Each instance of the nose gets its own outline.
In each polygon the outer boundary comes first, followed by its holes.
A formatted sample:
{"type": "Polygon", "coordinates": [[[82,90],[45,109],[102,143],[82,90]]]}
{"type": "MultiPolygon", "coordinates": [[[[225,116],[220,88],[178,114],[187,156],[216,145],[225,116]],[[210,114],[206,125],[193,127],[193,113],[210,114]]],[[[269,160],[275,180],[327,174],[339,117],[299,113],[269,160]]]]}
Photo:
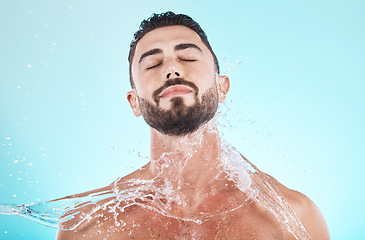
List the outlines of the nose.
{"type": "Polygon", "coordinates": [[[176,71],[172,72],[174,73],[170,72],[166,74],[168,75],[166,75],[167,79],[173,78],[176,77],[180,77],[180,73],[176,71]]]}
{"type": "Polygon", "coordinates": [[[166,79],[176,78],[178,77],[182,77],[182,69],[180,67],[178,62],[171,60],[166,64],[166,68],[165,73],[166,79]]]}

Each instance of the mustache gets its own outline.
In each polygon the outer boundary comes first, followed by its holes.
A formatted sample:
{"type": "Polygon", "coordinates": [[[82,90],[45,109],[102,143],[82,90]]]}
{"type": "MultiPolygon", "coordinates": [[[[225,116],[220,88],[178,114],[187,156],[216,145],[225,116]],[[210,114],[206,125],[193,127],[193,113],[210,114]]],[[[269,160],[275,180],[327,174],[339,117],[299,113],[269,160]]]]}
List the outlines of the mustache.
{"type": "Polygon", "coordinates": [[[176,85],[185,85],[191,87],[195,92],[196,97],[198,94],[199,89],[198,88],[193,82],[188,81],[183,78],[174,78],[172,79],[168,79],[164,84],[164,85],[154,91],[152,96],[153,96],[154,101],[157,103],[159,102],[159,96],[158,96],[162,91],[171,86],[176,85]]]}

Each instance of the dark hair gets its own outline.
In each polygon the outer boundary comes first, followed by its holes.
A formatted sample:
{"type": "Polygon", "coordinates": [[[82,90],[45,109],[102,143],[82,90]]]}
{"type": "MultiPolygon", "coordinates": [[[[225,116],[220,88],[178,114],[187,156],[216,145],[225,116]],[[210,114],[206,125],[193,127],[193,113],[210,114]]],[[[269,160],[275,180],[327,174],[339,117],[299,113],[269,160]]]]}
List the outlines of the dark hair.
{"type": "Polygon", "coordinates": [[[198,23],[188,16],[183,14],[176,14],[170,11],[159,14],[154,14],[146,20],[142,21],[137,32],[135,32],[134,37],[130,45],[130,49],[128,59],[129,63],[130,83],[133,89],[135,87],[132,75],[131,67],[133,58],[135,53],[137,43],[143,36],[149,32],[158,28],[169,26],[174,26],[179,25],[187,27],[196,32],[200,37],[203,42],[209,50],[213,56],[216,70],[219,74],[219,67],[217,58],[212,49],[208,41],[207,36],[198,23]]]}

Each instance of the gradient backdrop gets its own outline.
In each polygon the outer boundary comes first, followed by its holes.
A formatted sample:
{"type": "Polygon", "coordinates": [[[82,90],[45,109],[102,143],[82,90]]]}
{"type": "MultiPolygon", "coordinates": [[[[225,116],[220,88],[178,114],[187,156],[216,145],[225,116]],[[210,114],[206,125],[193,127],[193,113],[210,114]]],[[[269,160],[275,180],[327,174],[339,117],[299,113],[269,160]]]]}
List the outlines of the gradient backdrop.
{"type": "MultiPolygon", "coordinates": [[[[365,63],[365,1],[316,0],[260,1],[198,1],[194,0],[174,1],[120,1],[114,0],[102,1],[78,0],[40,1],[0,0],[0,203],[27,203],[45,201],[104,186],[145,164],[148,156],[149,130],[142,118],[135,118],[126,100],[126,92],[130,89],[127,56],[132,35],[138,28],[140,21],[155,12],[170,10],[191,15],[205,30],[219,59],[222,72],[230,76],[231,90],[223,111],[227,113],[223,136],[262,170],[272,175],[285,185],[304,193],[318,205],[326,219],[333,240],[364,239],[365,215],[364,167],[365,77],[364,71],[365,63]]],[[[0,239],[48,240],[55,238],[55,230],[19,217],[0,215],[0,239]]]]}

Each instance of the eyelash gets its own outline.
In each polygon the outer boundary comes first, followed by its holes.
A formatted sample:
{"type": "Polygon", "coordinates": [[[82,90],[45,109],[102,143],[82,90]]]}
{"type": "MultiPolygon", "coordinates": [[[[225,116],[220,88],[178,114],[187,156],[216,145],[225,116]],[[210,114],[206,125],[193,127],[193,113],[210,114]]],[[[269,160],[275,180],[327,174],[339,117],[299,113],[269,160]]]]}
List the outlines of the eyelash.
{"type": "MultiPolygon", "coordinates": [[[[189,62],[194,62],[198,60],[193,59],[179,59],[182,61],[189,62]]],[[[146,68],[148,70],[152,69],[156,67],[157,67],[162,64],[162,63],[163,62],[159,63],[150,67],[146,68]]]]}
{"type": "Polygon", "coordinates": [[[162,64],[163,63],[159,63],[157,64],[147,68],[145,69],[149,70],[158,66],[162,64]]]}
{"type": "Polygon", "coordinates": [[[194,59],[181,59],[181,61],[192,62],[198,61],[194,59]]]}

